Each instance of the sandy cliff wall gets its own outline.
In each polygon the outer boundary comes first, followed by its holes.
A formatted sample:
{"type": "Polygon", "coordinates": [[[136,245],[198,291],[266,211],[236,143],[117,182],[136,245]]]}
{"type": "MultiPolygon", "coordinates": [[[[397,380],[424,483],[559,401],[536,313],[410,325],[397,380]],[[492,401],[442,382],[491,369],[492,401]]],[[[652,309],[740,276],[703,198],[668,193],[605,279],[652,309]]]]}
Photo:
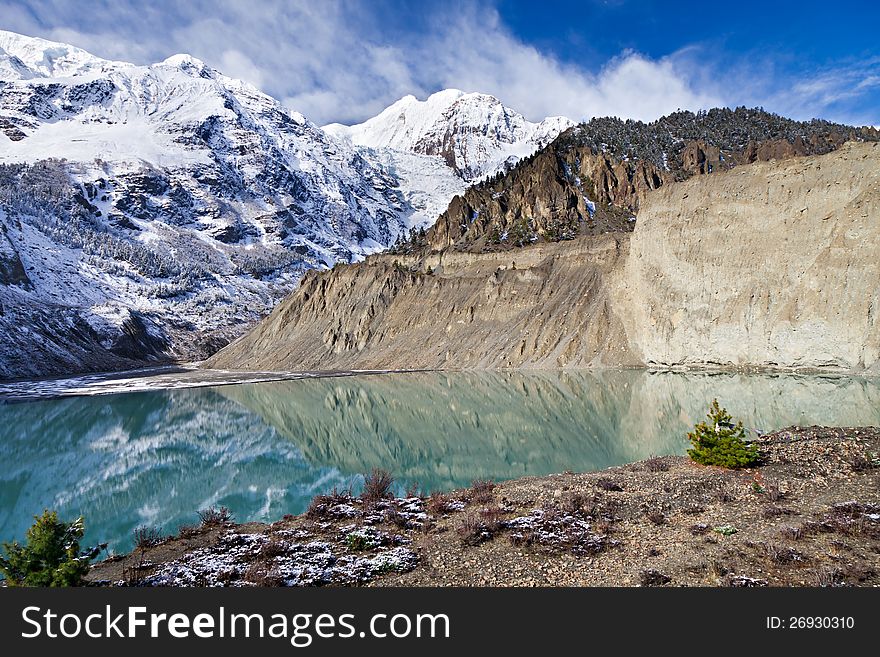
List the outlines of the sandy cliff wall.
{"type": "Polygon", "coordinates": [[[634,234],[608,234],[496,253],[445,252],[424,257],[382,256],[324,273],[314,273],[259,326],[209,360],[209,367],[264,369],[583,367],[608,365],[821,367],[850,370],[879,369],[880,339],[880,146],[854,143],[828,155],[757,164],[665,186],[644,196],[634,234]]]}
{"type": "Polygon", "coordinates": [[[445,253],[415,263],[404,258],[376,257],[362,264],[336,267],[332,272],[308,274],[298,289],[255,329],[210,359],[208,367],[269,369],[475,368],[588,366],[602,362],[638,364],[627,357],[621,325],[607,304],[609,274],[621,268],[627,242],[609,234],[599,239],[540,245],[528,249],[492,254],[445,253]]]}
{"type": "Polygon", "coordinates": [[[630,254],[611,303],[624,319],[629,344],[645,364],[674,365],[704,364],[880,369],[880,164],[880,147],[876,144],[855,144],[824,156],[755,164],[720,175],[664,187],[646,196],[630,246],[630,254]]]}

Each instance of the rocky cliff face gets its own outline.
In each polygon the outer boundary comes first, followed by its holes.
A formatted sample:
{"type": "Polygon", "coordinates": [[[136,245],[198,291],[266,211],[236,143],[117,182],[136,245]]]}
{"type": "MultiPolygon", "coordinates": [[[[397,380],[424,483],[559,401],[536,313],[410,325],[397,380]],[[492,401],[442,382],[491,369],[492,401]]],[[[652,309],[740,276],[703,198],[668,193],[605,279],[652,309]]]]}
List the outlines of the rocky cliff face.
{"type": "Polygon", "coordinates": [[[447,251],[421,255],[377,256],[359,264],[306,275],[301,286],[259,326],[208,361],[209,366],[252,369],[580,367],[589,366],[732,366],[877,370],[880,353],[878,266],[880,255],[880,145],[851,143],[828,155],[757,164],[662,187],[644,197],[634,233],[614,232],[511,250],[480,253],[447,251]]]}
{"type": "Polygon", "coordinates": [[[307,274],[298,290],[254,330],[207,361],[210,367],[254,369],[443,368],[468,368],[585,366],[599,362],[639,364],[627,356],[622,327],[607,304],[609,276],[622,266],[627,244],[618,236],[605,235],[595,240],[583,239],[573,243],[541,245],[515,252],[484,254],[445,253],[420,260],[399,260],[392,256],[374,257],[359,265],[338,267],[328,274],[307,274]]]}
{"type": "Polygon", "coordinates": [[[421,242],[396,249],[402,251],[453,249],[477,252],[518,247],[537,241],[557,241],[602,232],[631,230],[643,195],[672,181],[729,170],[742,164],[830,152],[849,140],[878,140],[880,134],[869,128],[857,128],[820,121],[798,122],[759,110],[740,109],[715,109],[701,113],[679,112],[649,123],[608,118],[595,119],[567,131],[546,148],[517,164],[506,176],[496,176],[472,187],[454,200],[421,242]]]}

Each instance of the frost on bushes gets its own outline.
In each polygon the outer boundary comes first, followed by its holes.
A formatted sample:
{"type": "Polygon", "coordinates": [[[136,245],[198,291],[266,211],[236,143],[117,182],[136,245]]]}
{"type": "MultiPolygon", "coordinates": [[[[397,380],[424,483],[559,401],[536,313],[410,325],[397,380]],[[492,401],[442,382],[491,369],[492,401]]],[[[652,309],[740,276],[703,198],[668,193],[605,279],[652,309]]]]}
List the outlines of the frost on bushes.
{"type": "Polygon", "coordinates": [[[165,564],[141,582],[148,586],[251,586],[265,584],[288,586],[353,585],[368,582],[382,574],[392,572],[407,572],[417,565],[418,559],[414,552],[403,545],[393,536],[371,530],[357,530],[343,536],[359,535],[369,540],[369,545],[364,547],[361,553],[355,554],[343,543],[313,539],[309,533],[300,531],[291,541],[283,531],[275,535],[226,533],[215,546],[197,549],[174,561],[165,564]],[[270,543],[274,546],[268,557],[264,551],[270,543]]]}
{"type": "Polygon", "coordinates": [[[534,509],[530,515],[513,518],[502,522],[501,526],[510,531],[510,540],[517,545],[536,546],[545,550],[555,552],[570,552],[576,555],[586,555],[599,553],[607,547],[615,545],[615,541],[608,538],[607,534],[595,531],[588,519],[580,513],[567,513],[553,509],[534,509]]]}
{"type": "Polygon", "coordinates": [[[745,431],[741,421],[734,425],[730,414],[714,399],[707,416],[707,420],[696,425],[693,432],[687,434],[693,447],[687,451],[691,459],[698,463],[729,468],[747,468],[758,464],[759,458],[758,445],[745,441],[745,431]]]}

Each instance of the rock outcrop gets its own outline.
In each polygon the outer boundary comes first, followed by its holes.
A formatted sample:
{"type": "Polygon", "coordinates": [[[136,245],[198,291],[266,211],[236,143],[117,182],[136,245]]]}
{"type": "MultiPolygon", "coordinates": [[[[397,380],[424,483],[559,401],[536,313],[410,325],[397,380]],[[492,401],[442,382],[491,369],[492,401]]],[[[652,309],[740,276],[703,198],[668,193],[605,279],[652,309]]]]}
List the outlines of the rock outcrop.
{"type": "Polygon", "coordinates": [[[568,130],[543,150],[523,160],[504,176],[496,175],[476,185],[454,199],[425,237],[410,244],[399,244],[392,250],[403,253],[450,248],[478,252],[515,248],[540,240],[557,241],[603,232],[631,230],[643,195],[666,184],[695,176],[727,171],[742,164],[829,153],[848,141],[878,141],[880,133],[870,128],[858,128],[821,121],[799,122],[755,109],[715,109],[700,113],[677,112],[648,124],[611,118],[597,118],[568,130]]]}
{"type": "Polygon", "coordinates": [[[880,287],[880,145],[855,142],[827,155],[756,164],[661,187],[643,197],[635,232],[611,232],[511,250],[480,253],[444,251],[422,255],[384,255],[322,273],[308,273],[299,288],[252,331],[207,361],[210,367],[250,369],[499,368],[621,366],[703,366],[821,368],[852,371],[877,370],[880,362],[880,287]]]}

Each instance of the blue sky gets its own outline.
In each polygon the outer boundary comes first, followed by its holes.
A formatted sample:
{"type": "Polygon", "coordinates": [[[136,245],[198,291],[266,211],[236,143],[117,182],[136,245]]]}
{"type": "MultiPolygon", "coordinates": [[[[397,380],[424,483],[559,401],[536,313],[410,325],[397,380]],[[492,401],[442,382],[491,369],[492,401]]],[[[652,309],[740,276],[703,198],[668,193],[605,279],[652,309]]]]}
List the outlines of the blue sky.
{"type": "Polygon", "coordinates": [[[880,2],[681,2],[650,0],[521,1],[431,0],[191,0],[185,3],[169,0],[0,0],[0,28],[72,43],[103,57],[147,64],[179,52],[188,52],[231,76],[244,78],[318,123],[361,121],[407,93],[422,97],[446,87],[491,93],[534,120],[558,113],[576,119],[611,114],[648,120],[679,108],[699,109],[719,105],[757,105],[798,119],[817,117],[860,124],[880,125],[880,2]]]}

